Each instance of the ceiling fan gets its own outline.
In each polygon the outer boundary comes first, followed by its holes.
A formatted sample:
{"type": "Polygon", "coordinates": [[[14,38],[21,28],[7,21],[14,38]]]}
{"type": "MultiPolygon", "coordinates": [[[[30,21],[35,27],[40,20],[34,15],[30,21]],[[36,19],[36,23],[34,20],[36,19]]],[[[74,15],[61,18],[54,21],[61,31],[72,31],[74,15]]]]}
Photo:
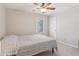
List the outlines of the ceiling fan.
{"type": "Polygon", "coordinates": [[[35,8],[42,10],[44,12],[46,12],[46,10],[55,10],[56,9],[54,5],[51,4],[53,3],[34,3],[34,5],[38,6],[35,8]]]}

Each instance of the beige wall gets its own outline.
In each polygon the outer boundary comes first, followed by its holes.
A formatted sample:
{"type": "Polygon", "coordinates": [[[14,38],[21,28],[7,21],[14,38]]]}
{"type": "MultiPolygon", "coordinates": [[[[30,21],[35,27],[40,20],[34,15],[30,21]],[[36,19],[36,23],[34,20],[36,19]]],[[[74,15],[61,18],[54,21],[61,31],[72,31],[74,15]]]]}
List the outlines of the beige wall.
{"type": "MultiPolygon", "coordinates": [[[[0,7],[0,38],[5,36],[5,8],[1,6],[0,7]]],[[[1,40],[0,42],[0,56],[1,54],[1,40]]]]}
{"type": "Polygon", "coordinates": [[[78,47],[79,35],[79,6],[74,6],[76,7],[73,7],[64,12],[57,15],[57,39],[62,42],[64,42],[64,43],[74,47],[78,47]]]}
{"type": "MultiPolygon", "coordinates": [[[[16,10],[8,9],[7,12],[7,34],[17,34],[21,35],[28,34],[32,34],[36,33],[36,19],[39,19],[37,18],[41,16],[42,15],[35,14],[33,13],[32,15],[32,13],[20,11],[16,10]]],[[[45,27],[44,32],[46,35],[48,32],[47,23],[48,25],[47,21],[48,23],[47,18],[48,17],[44,16],[45,20],[45,25],[44,29],[45,27]]]]}
{"type": "Polygon", "coordinates": [[[1,6],[0,7],[0,38],[4,36],[5,34],[5,8],[1,6]]]}

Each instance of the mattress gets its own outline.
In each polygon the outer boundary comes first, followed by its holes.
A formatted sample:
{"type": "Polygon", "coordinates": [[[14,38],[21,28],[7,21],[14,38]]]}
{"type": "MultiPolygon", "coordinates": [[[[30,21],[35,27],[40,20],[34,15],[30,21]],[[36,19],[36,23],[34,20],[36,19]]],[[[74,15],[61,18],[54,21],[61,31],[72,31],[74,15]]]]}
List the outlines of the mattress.
{"type": "Polygon", "coordinates": [[[37,34],[35,35],[29,35],[17,36],[13,35],[15,36],[10,36],[3,40],[2,43],[2,51],[3,55],[11,55],[15,54],[21,56],[19,55],[23,56],[21,55],[25,56],[23,55],[29,56],[37,54],[44,51],[48,50],[52,48],[56,48],[57,47],[56,40],[54,40],[54,39],[44,35],[37,34]]]}

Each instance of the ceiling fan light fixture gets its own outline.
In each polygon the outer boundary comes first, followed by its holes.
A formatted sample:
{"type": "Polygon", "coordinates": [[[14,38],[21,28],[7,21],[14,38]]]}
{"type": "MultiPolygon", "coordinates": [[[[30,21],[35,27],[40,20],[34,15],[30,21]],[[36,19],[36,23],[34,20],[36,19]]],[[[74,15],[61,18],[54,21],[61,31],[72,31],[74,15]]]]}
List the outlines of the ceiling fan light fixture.
{"type": "Polygon", "coordinates": [[[43,8],[39,10],[43,13],[47,12],[47,9],[43,8]]]}
{"type": "Polygon", "coordinates": [[[50,12],[56,9],[54,5],[51,4],[53,3],[34,3],[35,6],[36,4],[36,10],[40,11],[41,13],[45,13],[50,12]]]}

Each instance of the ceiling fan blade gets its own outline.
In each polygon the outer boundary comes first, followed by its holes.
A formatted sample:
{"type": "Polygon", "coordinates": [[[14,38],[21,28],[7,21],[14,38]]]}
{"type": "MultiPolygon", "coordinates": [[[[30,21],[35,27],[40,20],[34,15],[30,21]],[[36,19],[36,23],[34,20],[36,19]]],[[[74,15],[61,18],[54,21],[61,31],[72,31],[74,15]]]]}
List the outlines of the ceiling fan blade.
{"type": "Polygon", "coordinates": [[[54,10],[57,8],[48,7],[48,8],[45,9],[54,10]]]}
{"type": "Polygon", "coordinates": [[[32,3],[37,6],[42,7],[44,6],[44,3],[32,3]]]}
{"type": "Polygon", "coordinates": [[[45,7],[45,3],[41,3],[40,6],[40,7],[44,8],[45,7]]]}
{"type": "Polygon", "coordinates": [[[33,3],[34,5],[38,5],[38,3],[33,3]]]}
{"type": "Polygon", "coordinates": [[[52,4],[53,3],[45,3],[45,7],[46,7],[52,4]]]}
{"type": "Polygon", "coordinates": [[[41,3],[42,5],[40,6],[44,6],[45,4],[46,3],[41,3]]]}

